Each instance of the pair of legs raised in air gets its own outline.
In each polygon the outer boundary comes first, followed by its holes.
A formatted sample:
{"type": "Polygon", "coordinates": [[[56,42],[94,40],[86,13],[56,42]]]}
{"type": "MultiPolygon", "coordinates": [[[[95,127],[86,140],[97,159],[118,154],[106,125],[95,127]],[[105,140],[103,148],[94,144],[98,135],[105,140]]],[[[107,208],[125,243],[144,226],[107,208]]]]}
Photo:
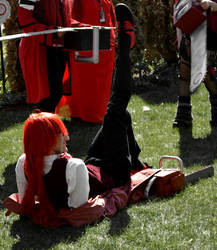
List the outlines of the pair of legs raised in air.
{"type": "Polygon", "coordinates": [[[85,163],[99,166],[112,177],[116,186],[124,185],[130,178],[130,171],[134,169],[138,170],[143,168],[143,164],[139,161],[138,156],[140,152],[140,149],[134,137],[132,126],[131,117],[127,109],[128,103],[130,99],[132,86],[130,54],[130,50],[133,46],[135,42],[135,37],[133,25],[133,16],[131,11],[125,4],[118,4],[116,7],[116,13],[118,24],[118,57],[116,63],[116,70],[112,87],[111,94],[103,124],[101,128],[98,132],[89,149],[85,163]]]}

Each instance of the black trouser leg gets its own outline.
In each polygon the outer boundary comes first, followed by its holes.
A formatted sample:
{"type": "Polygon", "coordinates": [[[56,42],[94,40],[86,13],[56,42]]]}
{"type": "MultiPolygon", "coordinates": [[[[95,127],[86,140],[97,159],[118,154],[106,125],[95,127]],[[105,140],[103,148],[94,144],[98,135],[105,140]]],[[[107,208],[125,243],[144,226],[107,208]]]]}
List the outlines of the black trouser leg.
{"type": "Polygon", "coordinates": [[[131,86],[132,82],[130,70],[130,57],[129,59],[130,41],[129,36],[124,34],[119,39],[119,56],[116,63],[116,71],[106,114],[104,118],[104,123],[94,139],[89,149],[87,157],[85,162],[91,164],[101,167],[106,172],[112,176],[116,185],[117,186],[124,185],[130,178],[130,170],[139,163],[141,164],[138,160],[138,156],[140,151],[139,147],[135,140],[133,132],[131,118],[129,113],[126,109],[131,95],[131,86]]]}
{"type": "Polygon", "coordinates": [[[60,100],[62,96],[63,87],[62,85],[62,81],[65,69],[68,58],[68,52],[65,52],[60,49],[51,47],[47,47],[47,62],[48,80],[49,84],[50,96],[49,97],[42,100],[38,103],[38,108],[44,109],[49,112],[55,112],[55,109],[60,100]]]}

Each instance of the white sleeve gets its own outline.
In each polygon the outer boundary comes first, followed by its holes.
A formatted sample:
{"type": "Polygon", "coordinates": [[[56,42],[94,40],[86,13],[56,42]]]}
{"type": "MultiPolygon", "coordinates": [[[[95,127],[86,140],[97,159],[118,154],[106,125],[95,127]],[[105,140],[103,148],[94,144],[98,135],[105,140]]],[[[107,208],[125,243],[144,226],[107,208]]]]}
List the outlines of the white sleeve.
{"type": "Polygon", "coordinates": [[[24,195],[27,183],[27,182],[24,171],[25,155],[24,153],[23,155],[21,155],[17,162],[15,169],[16,176],[16,180],[18,192],[20,196],[21,200],[22,200],[24,195]]]}
{"type": "Polygon", "coordinates": [[[89,182],[89,176],[87,168],[85,164],[81,159],[75,158],[71,158],[68,162],[66,168],[66,181],[68,185],[68,195],[69,193],[68,202],[68,206],[71,207],[76,208],[88,201],[89,193],[90,189],[89,182]]]}

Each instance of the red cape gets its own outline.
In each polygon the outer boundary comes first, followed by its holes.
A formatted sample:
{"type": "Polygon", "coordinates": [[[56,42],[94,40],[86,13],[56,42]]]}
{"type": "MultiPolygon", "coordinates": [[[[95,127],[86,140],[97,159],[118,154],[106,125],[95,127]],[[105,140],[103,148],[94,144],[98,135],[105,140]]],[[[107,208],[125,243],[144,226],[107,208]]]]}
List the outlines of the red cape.
{"type": "MultiPolygon", "coordinates": [[[[73,226],[80,226],[86,224],[92,223],[98,220],[100,220],[106,217],[112,217],[116,213],[118,209],[124,208],[128,203],[135,203],[144,200],[144,190],[146,186],[148,181],[155,173],[159,171],[158,169],[146,169],[138,172],[131,176],[131,183],[124,186],[118,188],[114,188],[108,191],[103,194],[90,199],[83,205],[77,208],[72,210],[66,209],[60,209],[56,215],[55,220],[50,223],[42,226],[59,226],[65,224],[69,224],[73,226]]],[[[16,192],[4,200],[3,204],[8,210],[6,214],[7,216],[12,212],[22,215],[23,211],[22,206],[19,201],[19,196],[16,192]]],[[[40,207],[40,204],[35,205],[40,207]]]]}

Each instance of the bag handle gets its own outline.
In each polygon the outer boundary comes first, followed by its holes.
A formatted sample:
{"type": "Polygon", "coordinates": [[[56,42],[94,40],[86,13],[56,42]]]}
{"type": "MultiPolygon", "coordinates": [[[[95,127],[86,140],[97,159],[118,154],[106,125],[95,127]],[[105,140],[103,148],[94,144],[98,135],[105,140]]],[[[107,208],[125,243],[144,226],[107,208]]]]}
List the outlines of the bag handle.
{"type": "MultiPolygon", "coordinates": [[[[165,159],[170,159],[178,161],[179,165],[180,172],[182,172],[183,164],[183,162],[181,158],[177,156],[173,156],[165,155],[161,157],[159,161],[159,166],[160,170],[163,170],[162,163],[165,159]]],[[[144,191],[144,197],[145,199],[149,199],[150,197],[149,195],[151,187],[152,187],[157,178],[157,176],[153,175],[155,176],[152,176],[147,185],[144,191]]]]}
{"type": "Polygon", "coordinates": [[[163,169],[162,164],[162,163],[165,159],[169,159],[178,161],[179,165],[180,172],[182,172],[183,166],[183,162],[181,158],[177,156],[173,156],[165,155],[161,157],[159,161],[159,168],[162,169],[163,169]]]}

